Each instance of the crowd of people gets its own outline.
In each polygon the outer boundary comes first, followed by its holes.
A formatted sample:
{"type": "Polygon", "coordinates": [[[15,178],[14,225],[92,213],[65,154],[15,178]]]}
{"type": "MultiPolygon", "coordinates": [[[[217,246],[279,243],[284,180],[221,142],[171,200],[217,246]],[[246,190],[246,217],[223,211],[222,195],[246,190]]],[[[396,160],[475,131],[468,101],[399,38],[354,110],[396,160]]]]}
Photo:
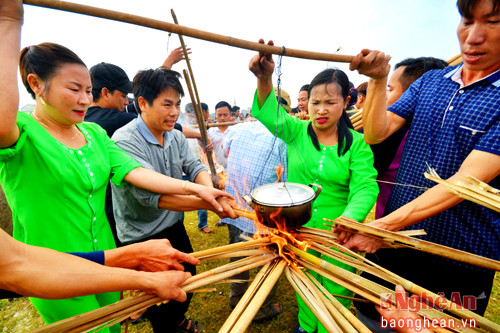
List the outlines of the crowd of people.
{"type": "MultiPolygon", "coordinates": [[[[185,57],[180,48],[173,50],[158,68],[138,71],[132,82],[120,66],[102,62],[90,68],[71,50],[52,42],[19,48],[23,17],[22,2],[4,0],[0,2],[0,29],[4,43],[0,58],[0,97],[2,101],[0,132],[0,181],[13,214],[13,238],[0,230],[0,289],[28,296],[46,323],[51,323],[117,302],[120,290],[139,289],[173,301],[149,308],[143,316],[149,319],[155,332],[202,332],[202,323],[185,317],[192,297],[180,288],[185,279],[195,274],[199,261],[188,253],[194,252],[184,225],[184,212],[198,210],[198,230],[208,234],[214,232],[207,224],[208,209],[221,217],[216,226],[227,226],[230,245],[258,232],[254,221],[235,215],[234,207],[248,208],[242,197],[258,186],[278,181],[320,185],[322,190],[312,205],[312,217],[304,226],[325,229],[323,218],[347,217],[362,223],[375,206],[375,220],[369,225],[386,230],[426,229],[423,239],[489,258],[500,260],[500,214],[472,202],[465,201],[423,177],[430,166],[444,179],[456,180],[468,174],[497,188],[500,169],[500,0],[457,0],[461,20],[457,29],[463,63],[449,67],[444,60],[428,57],[408,58],[396,64],[390,77],[390,56],[375,50],[362,50],[349,66],[369,79],[355,88],[345,72],[328,67],[299,89],[295,108],[287,91],[273,86],[274,61],[272,55],[261,52],[251,58],[249,66],[257,81],[251,113],[247,113],[223,100],[214,105],[215,119],[211,118],[208,104],[201,103],[203,121],[207,127],[208,142],[202,143],[192,104],[186,105],[183,124],[178,124],[184,94],[180,75],[171,68],[185,57]],[[24,86],[36,102],[32,113],[18,112],[17,68],[24,86]],[[226,178],[223,192],[208,170],[203,154],[212,154],[218,172],[226,178]],[[355,131],[349,115],[362,109],[363,130],[355,131]]],[[[495,272],[413,250],[383,249],[381,241],[353,231],[332,229],[340,234],[337,242],[354,251],[365,252],[368,259],[417,284],[448,297],[455,293],[475,296],[473,311],[482,315],[488,304],[495,272]]],[[[355,301],[358,317],[372,332],[391,332],[381,325],[380,319],[406,315],[355,301]]],[[[294,332],[326,332],[325,328],[298,295],[299,314],[294,332]]],[[[311,271],[317,280],[347,308],[351,307],[351,291],[311,271]]],[[[271,319],[284,310],[274,299],[274,290],[257,313],[256,320],[271,319]]],[[[244,282],[231,283],[229,305],[234,308],[247,289],[248,271],[236,277],[244,282]]],[[[311,253],[354,273],[355,268],[309,249],[311,253]]],[[[119,323],[103,331],[120,332],[119,323]]]]}

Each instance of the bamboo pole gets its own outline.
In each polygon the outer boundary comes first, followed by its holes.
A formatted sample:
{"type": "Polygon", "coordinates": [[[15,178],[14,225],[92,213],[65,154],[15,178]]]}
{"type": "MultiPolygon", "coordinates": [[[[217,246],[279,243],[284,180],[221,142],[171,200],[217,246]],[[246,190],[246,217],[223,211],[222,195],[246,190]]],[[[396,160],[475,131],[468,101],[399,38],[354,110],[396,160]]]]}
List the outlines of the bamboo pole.
{"type": "MultiPolygon", "coordinates": [[[[206,128],[204,126],[205,123],[201,114],[200,106],[197,102],[193,93],[193,89],[189,75],[186,70],[183,71],[186,82],[196,117],[199,126],[201,138],[202,143],[204,148],[206,148],[208,141],[208,137],[206,128]]],[[[206,154],[207,160],[210,170],[212,182],[217,186],[219,185],[219,177],[216,171],[215,166],[213,161],[212,152],[207,152],[206,154]]]]}
{"type": "Polygon", "coordinates": [[[290,283],[297,293],[314,315],[321,323],[329,333],[336,332],[342,333],[342,330],[335,321],[324,304],[318,299],[317,295],[313,294],[306,284],[297,271],[292,269],[289,266],[286,271],[286,275],[290,283]]]}
{"type": "MultiPolygon", "coordinates": [[[[207,127],[217,127],[226,126],[230,126],[243,123],[252,122],[257,121],[257,119],[248,119],[250,120],[236,121],[230,122],[212,123],[206,124],[207,127]]],[[[196,128],[200,127],[197,125],[192,125],[192,127],[196,128]]]]}
{"type": "Polygon", "coordinates": [[[461,53],[460,53],[447,60],[448,65],[450,65],[456,61],[456,60],[461,59],[461,53]]]}
{"type": "Polygon", "coordinates": [[[254,220],[254,221],[258,222],[258,220],[255,212],[252,212],[245,210],[234,208],[233,209],[234,212],[237,216],[242,217],[243,217],[254,220]]]}
{"type": "Polygon", "coordinates": [[[250,285],[236,306],[226,320],[220,329],[218,333],[226,333],[230,332],[236,322],[237,322],[245,308],[246,308],[251,301],[259,287],[261,286],[262,282],[269,273],[271,268],[271,262],[262,267],[259,271],[250,285]]]}
{"type": "Polygon", "coordinates": [[[239,319],[235,323],[230,332],[241,333],[245,332],[267,297],[274,286],[283,272],[283,271],[286,266],[286,261],[282,259],[278,261],[270,271],[268,276],[262,281],[262,284],[255,294],[251,301],[242,313],[239,319]]]}
{"type": "Polygon", "coordinates": [[[419,239],[416,239],[385,230],[369,226],[344,217],[342,217],[335,220],[323,219],[327,221],[360,231],[396,241],[409,245],[413,248],[421,251],[442,256],[451,259],[463,262],[497,271],[500,271],[500,262],[492,259],[483,257],[470,253],[419,239]]]}
{"type": "Polygon", "coordinates": [[[64,1],[52,0],[23,0],[25,4],[54,9],[118,21],[169,32],[194,38],[235,47],[278,55],[282,54],[286,56],[307,59],[335,62],[351,62],[355,56],[306,51],[276,46],[271,46],[227,36],[217,34],[157,20],[131,14],[84,5],[64,1]]]}
{"type": "Polygon", "coordinates": [[[263,238],[242,242],[231,244],[226,245],[215,248],[199,251],[191,253],[191,255],[199,259],[202,259],[208,256],[217,255],[222,253],[236,250],[240,250],[246,248],[253,248],[261,246],[270,245],[271,237],[263,237],[263,238]]]}

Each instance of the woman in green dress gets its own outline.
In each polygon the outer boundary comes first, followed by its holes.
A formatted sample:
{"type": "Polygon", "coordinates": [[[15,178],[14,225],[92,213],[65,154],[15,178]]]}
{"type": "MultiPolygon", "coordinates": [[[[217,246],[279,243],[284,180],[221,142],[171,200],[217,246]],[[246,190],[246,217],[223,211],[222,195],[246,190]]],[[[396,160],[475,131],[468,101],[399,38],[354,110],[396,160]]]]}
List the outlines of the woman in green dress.
{"type": "MultiPolygon", "coordinates": [[[[373,156],[370,148],[364,141],[363,135],[355,132],[345,110],[349,101],[349,81],[345,73],[336,69],[327,69],[320,73],[312,80],[308,93],[308,109],[310,120],[304,121],[289,115],[278,104],[273,92],[272,75],[274,68],[274,63],[270,54],[260,53],[251,59],[249,68],[257,76],[257,89],[252,108],[252,115],[260,121],[274,134],[287,143],[288,166],[288,181],[307,185],[314,183],[321,185],[323,189],[312,205],[312,217],[305,226],[325,229],[323,218],[335,219],[343,215],[361,222],[373,207],[378,193],[378,187],[375,181],[376,172],[373,166],[373,156]]],[[[297,297],[299,305],[299,323],[295,332],[325,332],[324,328],[301,299],[297,297]]],[[[352,292],[314,273],[315,277],[333,294],[351,296],[352,292]]],[[[326,257],[324,259],[351,271],[356,269],[326,257]]],[[[349,308],[351,300],[339,298],[343,305],[349,308]]],[[[309,251],[319,256],[317,252],[309,251]]]]}
{"type": "MultiPolygon", "coordinates": [[[[0,54],[0,99],[2,103],[0,115],[0,181],[13,213],[14,237],[24,243],[50,248],[64,252],[86,252],[106,250],[116,247],[104,209],[104,199],[109,180],[119,186],[127,182],[156,193],[197,195],[209,202],[218,210],[223,210],[216,198],[231,197],[221,191],[168,177],[142,167],[112,142],[104,130],[96,124],[83,122],[86,111],[92,101],[90,73],[78,55],[62,46],[50,42],[24,48],[19,59],[19,65],[23,84],[36,100],[35,111],[30,114],[18,112],[17,60],[19,56],[20,34],[23,18],[22,1],[2,1],[0,3],[0,32],[2,36],[2,50],[0,54]]],[[[119,293],[109,293],[63,300],[51,300],[31,299],[47,324],[110,304],[119,299],[119,293]]],[[[120,327],[116,325],[110,331],[119,331],[120,327]]]]}

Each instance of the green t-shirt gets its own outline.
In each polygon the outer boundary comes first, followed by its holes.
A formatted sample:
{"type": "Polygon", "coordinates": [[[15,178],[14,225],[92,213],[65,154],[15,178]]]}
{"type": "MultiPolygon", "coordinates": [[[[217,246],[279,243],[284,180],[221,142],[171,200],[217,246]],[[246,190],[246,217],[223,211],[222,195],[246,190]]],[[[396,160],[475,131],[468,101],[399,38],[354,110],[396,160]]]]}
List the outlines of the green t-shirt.
{"type": "Polygon", "coordinates": [[[25,243],[54,249],[65,252],[82,252],[104,250],[115,248],[113,237],[104,211],[105,194],[110,178],[116,185],[121,185],[126,174],[140,165],[115,145],[99,125],[92,123],[82,123],[77,125],[87,139],[87,144],[79,149],[72,149],[59,142],[28,114],[18,112],[17,123],[21,134],[16,144],[11,147],[0,150],[0,181],[13,213],[14,235],[16,239],[25,243]]]}
{"type": "Polygon", "coordinates": [[[305,226],[325,229],[323,218],[334,219],[340,216],[345,216],[360,221],[364,219],[374,205],[378,194],[378,187],[375,181],[377,173],[373,165],[373,155],[370,147],[366,144],[362,135],[352,130],[353,138],[352,146],[343,156],[339,157],[337,145],[331,146],[320,145],[320,151],[316,150],[307,132],[307,128],[310,121],[304,121],[290,115],[280,106],[277,114],[278,105],[275,95],[271,93],[263,106],[259,109],[257,95],[255,95],[251,114],[260,121],[274,134],[287,143],[288,169],[288,181],[308,185],[313,183],[321,185],[323,189],[312,205],[312,218],[305,226]]]}

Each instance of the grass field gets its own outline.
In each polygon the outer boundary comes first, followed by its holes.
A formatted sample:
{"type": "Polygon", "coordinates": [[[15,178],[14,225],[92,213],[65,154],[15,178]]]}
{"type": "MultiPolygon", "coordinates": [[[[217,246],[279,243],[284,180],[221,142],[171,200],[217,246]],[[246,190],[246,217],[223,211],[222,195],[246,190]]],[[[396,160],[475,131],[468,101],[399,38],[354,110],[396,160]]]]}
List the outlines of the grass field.
{"type": "MultiPolygon", "coordinates": [[[[191,318],[198,320],[206,332],[217,332],[231,311],[228,300],[229,286],[224,284],[218,284],[216,292],[194,294],[187,316],[191,318]]],[[[28,299],[22,298],[14,300],[0,300],[0,333],[7,333],[24,332],[44,325],[42,321],[28,299]]],[[[283,305],[284,313],[270,321],[252,324],[247,332],[292,332],[297,323],[297,308],[294,291],[284,276],[282,276],[279,283],[275,301],[283,305]]],[[[227,227],[214,227],[215,222],[219,219],[214,213],[209,213],[209,225],[215,231],[210,234],[204,234],[197,229],[197,217],[196,212],[186,213],[185,224],[195,251],[227,244],[228,239],[227,227]]],[[[500,324],[500,279],[497,275],[493,292],[487,312],[486,317],[500,324]]],[[[128,332],[152,332],[149,322],[145,321],[137,325],[128,325],[128,332]]],[[[204,261],[198,269],[199,273],[218,266],[225,261],[204,261]]],[[[125,332],[125,324],[122,324],[122,332],[125,332]]]]}

